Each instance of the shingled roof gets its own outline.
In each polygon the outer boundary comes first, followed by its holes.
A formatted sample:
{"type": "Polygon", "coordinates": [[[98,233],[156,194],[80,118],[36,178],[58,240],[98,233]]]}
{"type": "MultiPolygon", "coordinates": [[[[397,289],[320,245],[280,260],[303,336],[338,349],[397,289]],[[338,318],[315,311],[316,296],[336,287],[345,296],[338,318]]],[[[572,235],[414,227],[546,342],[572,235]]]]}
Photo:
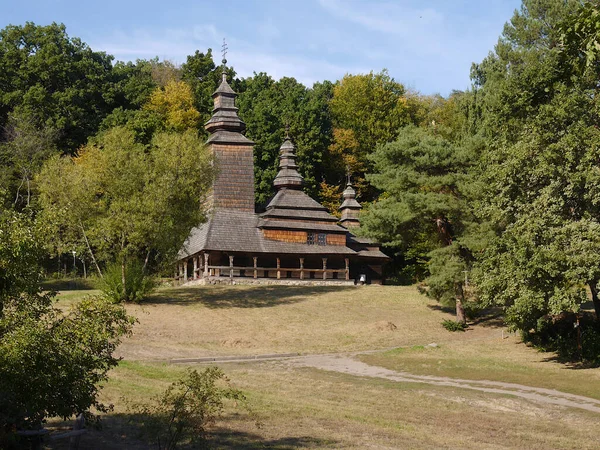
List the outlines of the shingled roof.
{"type": "Polygon", "coordinates": [[[356,255],[355,251],[345,246],[327,245],[311,245],[276,241],[265,239],[258,227],[259,216],[255,214],[237,210],[220,208],[215,210],[205,223],[193,228],[178,255],[180,259],[187,257],[202,251],[244,252],[252,253],[295,254],[333,254],[356,255]]]}

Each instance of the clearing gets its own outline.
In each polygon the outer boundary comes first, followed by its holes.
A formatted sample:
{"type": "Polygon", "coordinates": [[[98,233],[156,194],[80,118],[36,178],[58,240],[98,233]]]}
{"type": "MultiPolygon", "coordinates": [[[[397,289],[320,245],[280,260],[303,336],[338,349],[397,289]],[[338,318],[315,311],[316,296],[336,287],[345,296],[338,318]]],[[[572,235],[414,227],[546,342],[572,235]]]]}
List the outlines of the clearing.
{"type": "MultiPolygon", "coordinates": [[[[144,402],[160,392],[189,368],[203,367],[197,364],[168,364],[173,359],[280,354],[299,354],[304,356],[266,361],[219,362],[234,386],[243,390],[263,427],[257,428],[254,417],[231,405],[213,433],[209,443],[215,448],[424,448],[472,448],[591,449],[600,447],[595,429],[600,418],[600,369],[577,369],[555,362],[552,354],[541,353],[520,343],[516,336],[507,334],[497,319],[481,320],[464,333],[449,333],[439,323],[453,316],[411,287],[375,286],[355,287],[225,286],[207,287],[163,288],[142,305],[128,305],[127,309],[139,319],[132,336],[118,349],[124,359],[102,392],[103,401],[115,403],[115,411],[105,418],[104,431],[87,433],[82,440],[82,449],[152,448],[131,419],[128,403],[144,402]]],[[[77,301],[86,291],[66,291],[59,296],[63,308],[77,301]]]]}

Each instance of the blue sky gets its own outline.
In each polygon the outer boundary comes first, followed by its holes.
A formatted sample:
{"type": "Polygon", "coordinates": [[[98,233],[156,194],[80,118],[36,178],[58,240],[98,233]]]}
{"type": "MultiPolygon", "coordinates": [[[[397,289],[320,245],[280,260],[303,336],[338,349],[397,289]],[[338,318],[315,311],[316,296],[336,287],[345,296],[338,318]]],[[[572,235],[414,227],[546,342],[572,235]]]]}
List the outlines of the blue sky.
{"type": "Polygon", "coordinates": [[[337,80],[347,73],[363,73],[388,68],[390,75],[410,88],[426,94],[440,93],[446,95],[453,89],[468,88],[471,63],[481,61],[495,45],[505,23],[520,6],[520,0],[317,0],[177,0],[172,2],[152,0],[30,0],[23,2],[0,0],[0,27],[32,21],[40,25],[55,21],[64,23],[70,36],[79,37],[95,50],[103,50],[121,60],[157,57],[179,63],[185,62],[186,55],[211,48],[218,53],[225,36],[229,47],[227,59],[240,76],[251,76],[253,72],[266,72],[276,78],[291,76],[308,85],[326,79],[337,80]]]}

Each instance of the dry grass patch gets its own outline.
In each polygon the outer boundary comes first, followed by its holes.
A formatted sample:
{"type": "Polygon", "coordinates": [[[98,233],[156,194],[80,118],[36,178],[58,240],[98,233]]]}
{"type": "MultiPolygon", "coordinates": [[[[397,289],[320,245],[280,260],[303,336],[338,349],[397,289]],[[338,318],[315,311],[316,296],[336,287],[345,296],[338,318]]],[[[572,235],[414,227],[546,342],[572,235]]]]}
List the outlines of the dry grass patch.
{"type": "MultiPolygon", "coordinates": [[[[597,415],[555,406],[541,405],[508,396],[491,395],[459,389],[400,383],[292,367],[283,362],[252,364],[234,364],[222,366],[236,388],[243,389],[263,424],[260,429],[255,426],[254,419],[238,408],[231,407],[213,432],[211,443],[215,448],[236,449],[272,448],[277,449],[306,448],[404,448],[427,449],[454,448],[477,449],[523,448],[542,449],[596,449],[600,443],[595,431],[597,415]]],[[[116,370],[102,395],[107,399],[118,400],[124,395],[131,400],[138,401],[160,391],[184,371],[184,367],[139,363],[124,363],[116,370]]],[[[103,431],[91,433],[81,445],[92,450],[103,448],[144,448],[137,430],[127,422],[128,415],[119,402],[114,415],[110,416],[103,431]]]]}
{"type": "Polygon", "coordinates": [[[411,348],[400,348],[377,354],[361,355],[359,359],[368,364],[419,375],[430,375],[475,380],[489,380],[516,383],[536,387],[542,387],[600,399],[600,368],[588,369],[578,369],[553,361],[553,353],[543,353],[521,343],[515,336],[504,339],[498,338],[494,339],[453,342],[445,342],[436,348],[418,346],[411,348]]]}
{"type": "Polygon", "coordinates": [[[437,309],[436,303],[417,293],[414,287],[375,286],[353,287],[237,286],[195,287],[162,289],[141,305],[128,305],[128,310],[139,319],[131,338],[126,340],[119,350],[127,359],[150,360],[226,355],[248,355],[278,353],[320,353],[353,351],[430,343],[442,340],[459,341],[500,335],[500,329],[479,327],[468,334],[447,333],[440,325],[441,321],[452,316],[437,309]]]}

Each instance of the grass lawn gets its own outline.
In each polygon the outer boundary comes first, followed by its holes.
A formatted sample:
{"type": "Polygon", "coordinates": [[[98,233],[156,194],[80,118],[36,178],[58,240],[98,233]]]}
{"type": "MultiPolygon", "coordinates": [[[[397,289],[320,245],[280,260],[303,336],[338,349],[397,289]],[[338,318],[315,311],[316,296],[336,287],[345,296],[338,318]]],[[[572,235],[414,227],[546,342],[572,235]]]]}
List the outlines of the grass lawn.
{"type": "MultiPolygon", "coordinates": [[[[508,396],[491,395],[459,389],[389,382],[309,369],[292,369],[284,362],[265,362],[261,363],[226,364],[222,366],[234,386],[243,390],[262,425],[258,429],[254,417],[230,404],[223,419],[213,431],[210,443],[213,447],[230,449],[346,448],[351,449],[374,448],[409,448],[432,449],[449,448],[486,449],[515,448],[550,449],[564,448],[593,449],[600,445],[596,432],[597,415],[581,411],[533,403],[508,396]]],[[[94,449],[149,448],[123,401],[142,402],[162,390],[185,371],[185,367],[152,363],[124,362],[112,373],[111,380],[103,392],[103,399],[117,404],[115,412],[107,418],[103,431],[92,432],[82,440],[82,448],[94,449]]]]}
{"type": "MultiPolygon", "coordinates": [[[[126,406],[128,402],[144,402],[164,389],[187,369],[183,366],[155,362],[175,358],[227,355],[254,355],[270,353],[315,353],[357,351],[397,347],[405,348],[358,356],[363,362],[409,373],[504,381],[549,388],[600,398],[600,369],[574,370],[551,360],[553,355],[541,353],[520,343],[514,335],[502,340],[502,325],[496,320],[483,321],[464,333],[449,333],[439,323],[452,316],[411,287],[369,286],[360,288],[320,287],[231,286],[225,287],[162,288],[143,305],[130,305],[127,309],[139,319],[132,337],[124,342],[119,350],[124,358],[101,393],[104,401],[115,404],[115,411],[106,417],[104,430],[86,435],[80,448],[99,449],[148,448],[126,406]],[[435,342],[438,348],[423,346],[435,342]]],[[[243,410],[231,406],[213,431],[212,446],[219,448],[478,448],[584,449],[600,448],[600,439],[596,436],[597,414],[554,405],[545,405],[512,396],[478,392],[458,388],[388,381],[298,367],[285,361],[234,363],[221,365],[234,386],[244,391],[263,426],[257,429],[254,419],[243,410]]],[[[67,306],[91,291],[64,292],[59,293],[59,306],[67,306]]]]}
{"type": "Polygon", "coordinates": [[[128,310],[139,319],[132,338],[122,344],[120,352],[126,359],[143,360],[159,360],[208,356],[269,354],[274,353],[319,353],[364,350],[428,344],[439,341],[464,341],[501,335],[500,328],[480,327],[467,334],[448,332],[439,325],[442,320],[452,316],[441,311],[436,303],[416,293],[414,287],[371,286],[359,287],[229,286],[198,287],[162,289],[141,305],[128,306],[128,310]]]}

